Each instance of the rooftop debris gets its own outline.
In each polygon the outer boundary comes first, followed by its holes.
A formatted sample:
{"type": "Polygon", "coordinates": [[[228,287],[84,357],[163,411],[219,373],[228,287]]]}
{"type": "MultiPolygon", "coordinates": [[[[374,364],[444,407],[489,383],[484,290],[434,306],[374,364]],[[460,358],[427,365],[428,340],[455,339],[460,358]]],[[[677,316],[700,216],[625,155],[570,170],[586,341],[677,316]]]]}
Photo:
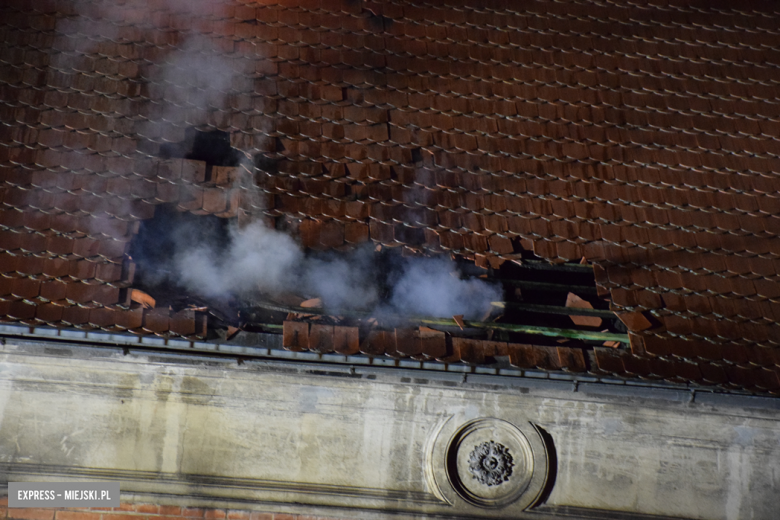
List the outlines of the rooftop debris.
{"type": "MultiPolygon", "coordinates": [[[[347,319],[364,320],[364,323],[373,326],[378,326],[389,323],[399,323],[403,322],[421,324],[426,326],[449,327],[458,327],[464,330],[471,329],[494,330],[523,334],[546,336],[553,338],[563,337],[588,341],[615,341],[623,343],[629,343],[628,335],[619,333],[591,331],[509,323],[487,322],[464,320],[461,315],[457,321],[454,315],[452,319],[433,317],[386,315],[379,317],[360,311],[340,311],[339,315],[347,319]]],[[[271,302],[253,301],[255,309],[264,309],[294,314],[311,314],[321,316],[331,316],[326,309],[304,309],[300,307],[290,307],[271,302]]],[[[253,309],[247,309],[249,319],[251,320],[253,309]]]]}
{"type": "MultiPolygon", "coordinates": [[[[139,286],[157,297],[160,304],[171,304],[174,309],[198,304],[198,309],[218,318],[214,324],[221,337],[234,337],[238,330],[262,332],[284,329],[284,347],[307,349],[311,339],[301,337],[302,332],[282,322],[307,322],[312,329],[318,349],[335,350],[339,341],[331,327],[356,327],[360,332],[357,342],[370,351],[377,345],[392,344],[389,351],[414,358],[417,343],[440,340],[448,334],[454,337],[481,338],[488,340],[553,343],[558,340],[570,341],[580,349],[610,341],[627,345],[629,336],[606,302],[599,303],[592,266],[577,264],[550,265],[529,252],[516,255],[524,261],[519,265],[508,262],[484,272],[470,259],[456,258],[456,264],[437,263],[436,255],[429,259],[409,260],[399,250],[382,248],[355,264],[355,269],[335,269],[350,259],[296,250],[296,264],[287,270],[291,283],[281,286],[257,284],[252,276],[241,286],[200,293],[199,286],[186,285],[168,273],[168,285],[158,287],[153,283],[155,273],[149,273],[152,284],[139,286]],[[376,266],[368,278],[376,294],[365,301],[350,298],[335,304],[330,291],[339,292],[344,285],[363,287],[365,275],[363,264],[376,266]],[[481,300],[465,290],[452,292],[450,286],[469,288],[475,285],[491,286],[491,294],[481,300]],[[399,346],[398,326],[440,328],[440,333],[403,332],[399,346]],[[179,288],[186,292],[173,302],[169,293],[179,288]],[[431,305],[428,301],[449,301],[451,306],[431,305]],[[323,274],[316,277],[304,276],[301,272],[323,274]],[[224,312],[212,313],[212,303],[224,312]],[[398,295],[403,296],[401,305],[395,300],[398,295]],[[373,337],[365,343],[368,334],[373,337]]],[[[209,251],[214,258],[228,258],[235,250],[246,253],[240,246],[247,243],[247,236],[231,236],[228,229],[210,223],[211,234],[195,234],[192,238],[218,236],[230,235],[224,243],[217,240],[209,251]]],[[[194,282],[222,287],[221,280],[205,281],[201,272],[194,282]]],[[[263,262],[250,262],[243,271],[258,271],[263,262]]],[[[174,218],[163,212],[166,222],[174,218]]],[[[171,228],[160,222],[160,230],[171,228]]]]}
{"type": "Polygon", "coordinates": [[[629,313],[618,313],[617,316],[623,324],[625,324],[628,329],[633,332],[638,332],[646,330],[652,327],[651,322],[640,312],[633,312],[629,313]]]}
{"type": "Polygon", "coordinates": [[[460,328],[462,331],[465,327],[465,324],[463,319],[463,315],[455,315],[454,314],[453,319],[460,328]]]}
{"type": "Polygon", "coordinates": [[[227,332],[225,337],[226,341],[231,339],[240,332],[241,328],[235,327],[228,325],[227,328],[227,332]]]}
{"type": "MultiPolygon", "coordinates": [[[[585,316],[573,314],[569,316],[576,325],[590,327],[600,327],[603,321],[600,317],[592,316],[585,316]]],[[[566,301],[566,307],[581,309],[593,309],[593,305],[575,294],[569,291],[566,301]]]]}
{"type": "Polygon", "coordinates": [[[130,294],[130,300],[140,304],[144,308],[155,308],[156,304],[156,300],[148,294],[138,289],[131,289],[130,294]]]}

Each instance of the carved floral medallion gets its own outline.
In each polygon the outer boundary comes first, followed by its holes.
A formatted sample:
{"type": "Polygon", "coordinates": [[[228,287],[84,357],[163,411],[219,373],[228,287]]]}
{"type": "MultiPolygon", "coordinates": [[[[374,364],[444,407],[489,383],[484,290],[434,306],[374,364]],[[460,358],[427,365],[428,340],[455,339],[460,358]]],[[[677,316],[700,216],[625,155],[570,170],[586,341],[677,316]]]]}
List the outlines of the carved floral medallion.
{"type": "Polygon", "coordinates": [[[491,440],[475,446],[469,457],[469,471],[474,479],[486,486],[495,486],[500,485],[507,481],[512,474],[513,459],[509,451],[504,445],[491,440]]]}

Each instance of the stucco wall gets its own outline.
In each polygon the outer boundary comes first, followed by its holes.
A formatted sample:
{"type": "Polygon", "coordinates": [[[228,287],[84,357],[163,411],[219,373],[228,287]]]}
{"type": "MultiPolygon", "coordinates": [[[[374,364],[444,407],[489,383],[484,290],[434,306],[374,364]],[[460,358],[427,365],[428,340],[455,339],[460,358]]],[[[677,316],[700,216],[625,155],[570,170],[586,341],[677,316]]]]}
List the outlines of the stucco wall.
{"type": "Polygon", "coordinates": [[[772,399],[716,396],[679,391],[556,382],[471,375],[467,377],[390,369],[360,370],[299,364],[178,357],[51,344],[7,341],[0,354],[0,480],[120,479],[124,499],[165,504],[319,514],[357,518],[430,515],[518,518],[526,506],[534,508],[533,516],[590,515],[605,510],[700,519],[776,518],[775,507],[780,501],[780,405],[772,399]],[[516,471],[505,487],[483,488],[485,493],[508,489],[524,470],[530,482],[512,503],[492,508],[474,504],[452,489],[461,469],[447,470],[451,443],[462,425],[484,420],[484,439],[501,434],[502,423],[528,440],[529,457],[522,458],[520,446],[514,448],[516,471]]]}
{"type": "Polygon", "coordinates": [[[209,509],[175,506],[162,506],[154,504],[136,503],[124,503],[118,508],[8,508],[8,497],[0,497],[0,519],[19,520],[339,520],[331,517],[239,510],[209,509]]]}

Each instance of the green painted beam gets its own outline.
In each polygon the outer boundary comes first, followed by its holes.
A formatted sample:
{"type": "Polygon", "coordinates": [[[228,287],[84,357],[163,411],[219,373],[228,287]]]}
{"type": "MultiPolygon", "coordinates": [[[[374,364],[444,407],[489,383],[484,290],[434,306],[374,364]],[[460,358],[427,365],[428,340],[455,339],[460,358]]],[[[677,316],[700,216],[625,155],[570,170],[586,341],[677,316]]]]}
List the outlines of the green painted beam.
{"type": "MultiPolygon", "coordinates": [[[[575,329],[567,329],[515,324],[507,324],[491,322],[464,321],[464,327],[491,330],[502,330],[518,333],[594,341],[615,341],[625,343],[629,342],[628,336],[624,334],[591,331],[575,329]]],[[[358,311],[343,311],[333,312],[320,308],[305,308],[258,301],[254,301],[252,305],[268,310],[288,313],[326,315],[335,315],[363,319],[377,317],[370,313],[358,311]]],[[[387,316],[388,320],[441,326],[460,327],[454,319],[412,316],[397,316],[387,316]]]]}
{"type": "MultiPolygon", "coordinates": [[[[577,329],[565,329],[526,325],[506,324],[491,322],[484,322],[464,321],[464,326],[471,328],[479,328],[491,330],[502,330],[518,333],[575,339],[595,341],[614,341],[624,343],[629,343],[628,335],[622,334],[603,332],[586,331],[577,329]]],[[[458,326],[454,320],[429,318],[419,318],[415,320],[429,325],[452,326],[458,326]]]]}

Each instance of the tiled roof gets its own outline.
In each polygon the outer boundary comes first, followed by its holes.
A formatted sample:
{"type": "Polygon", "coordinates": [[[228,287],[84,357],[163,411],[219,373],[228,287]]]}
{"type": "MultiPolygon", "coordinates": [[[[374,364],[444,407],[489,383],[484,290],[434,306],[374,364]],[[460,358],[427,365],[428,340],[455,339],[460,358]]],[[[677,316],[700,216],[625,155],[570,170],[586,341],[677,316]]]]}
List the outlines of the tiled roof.
{"type": "MultiPolygon", "coordinates": [[[[135,268],[126,256],[129,241],[160,204],[173,204],[183,211],[232,218],[297,219],[302,244],[315,249],[340,249],[368,241],[425,252],[450,252],[492,269],[526,250],[552,262],[585,260],[594,265],[598,287],[618,312],[645,312],[656,320],[652,328],[632,331],[630,350],[588,349],[590,371],[774,391],[780,389],[780,239],[780,11],[773,2],[573,1],[358,2],[346,0],[259,2],[64,2],[8,0],[0,8],[0,153],[2,212],[0,216],[0,316],[24,322],[193,336],[205,334],[205,319],[192,310],[175,314],[131,308],[128,294],[135,268]],[[244,182],[253,172],[209,167],[202,161],[159,158],[162,145],[182,142],[189,127],[227,131],[233,147],[270,165],[253,175],[266,197],[252,197],[244,182]],[[218,86],[220,100],[178,91],[174,75],[199,64],[222,77],[202,80],[218,86]],[[195,41],[200,43],[183,66],[176,58],[195,41]]],[[[532,354],[520,347],[507,352],[516,366],[581,366],[581,350],[552,347],[532,354]]],[[[478,346],[484,357],[505,347],[478,346]]],[[[476,350],[462,343],[447,355],[476,350]]]]}

